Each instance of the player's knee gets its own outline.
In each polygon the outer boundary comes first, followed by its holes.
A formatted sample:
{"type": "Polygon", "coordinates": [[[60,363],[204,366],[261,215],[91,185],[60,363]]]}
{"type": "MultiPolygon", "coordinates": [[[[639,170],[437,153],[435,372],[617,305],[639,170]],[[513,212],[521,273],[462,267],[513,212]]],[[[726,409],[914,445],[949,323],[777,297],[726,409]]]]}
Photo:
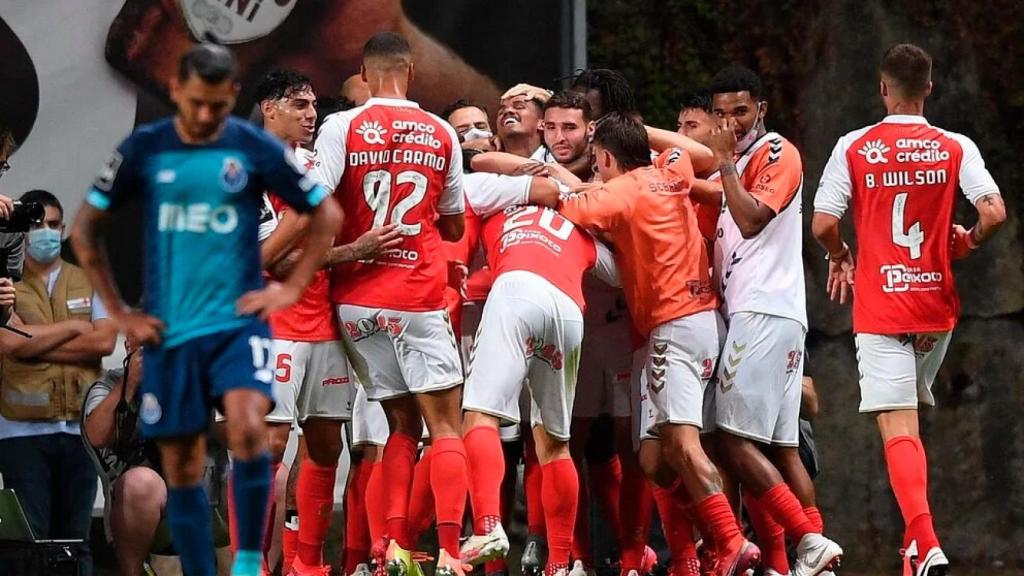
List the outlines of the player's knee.
{"type": "Polygon", "coordinates": [[[638,456],[639,464],[647,479],[661,487],[667,488],[671,486],[674,480],[674,475],[667,467],[663,465],[660,442],[653,440],[642,440],[638,456]]]}
{"type": "Polygon", "coordinates": [[[135,467],[125,472],[118,480],[116,492],[119,497],[116,502],[123,506],[129,507],[131,511],[137,511],[143,509],[159,511],[163,509],[167,496],[167,491],[165,482],[154,470],[144,467],[135,467]]]}
{"type": "Polygon", "coordinates": [[[290,426],[286,425],[274,425],[268,427],[268,448],[270,453],[271,461],[275,464],[282,462],[283,460],[287,445],[290,431],[290,426]]]}
{"type": "Polygon", "coordinates": [[[308,447],[308,455],[310,459],[319,466],[330,466],[337,465],[341,455],[342,449],[342,442],[340,436],[336,439],[326,439],[322,442],[310,443],[308,447]]]}
{"type": "Polygon", "coordinates": [[[571,457],[569,445],[568,441],[557,438],[548,433],[542,426],[536,426],[533,431],[538,459],[542,465],[557,460],[571,457]]]}

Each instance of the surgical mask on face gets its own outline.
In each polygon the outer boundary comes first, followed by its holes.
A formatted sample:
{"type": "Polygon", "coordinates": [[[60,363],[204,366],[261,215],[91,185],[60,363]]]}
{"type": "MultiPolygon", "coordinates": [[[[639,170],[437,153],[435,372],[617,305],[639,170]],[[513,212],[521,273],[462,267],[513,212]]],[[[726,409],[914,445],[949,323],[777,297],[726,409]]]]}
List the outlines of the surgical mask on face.
{"type": "Polygon", "coordinates": [[[52,262],[60,255],[61,245],[61,234],[59,230],[48,228],[39,228],[28,233],[27,238],[27,247],[29,255],[38,262],[44,264],[48,264],[52,262]]]}
{"type": "Polygon", "coordinates": [[[761,107],[758,103],[758,118],[754,123],[749,131],[738,140],[734,149],[735,153],[738,155],[744,152],[757,141],[759,129],[763,122],[760,116],[761,107]]]}
{"type": "Polygon", "coordinates": [[[462,136],[462,141],[465,142],[478,139],[488,139],[493,136],[492,132],[474,127],[465,132],[462,136]]]}

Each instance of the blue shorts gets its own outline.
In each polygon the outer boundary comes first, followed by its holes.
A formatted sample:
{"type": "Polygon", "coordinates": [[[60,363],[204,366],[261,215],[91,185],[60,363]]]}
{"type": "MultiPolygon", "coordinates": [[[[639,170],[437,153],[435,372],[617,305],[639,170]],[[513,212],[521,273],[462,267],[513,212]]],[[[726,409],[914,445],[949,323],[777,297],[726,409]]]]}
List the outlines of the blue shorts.
{"type": "Polygon", "coordinates": [[[271,384],[273,377],[270,331],[265,323],[254,321],[243,326],[194,338],[171,348],[155,347],[144,347],[142,398],[140,409],[141,431],[146,438],[164,438],[196,435],[205,431],[209,425],[212,407],[222,408],[220,401],[226,392],[237,389],[252,389],[261,392],[273,401],[271,384]]]}

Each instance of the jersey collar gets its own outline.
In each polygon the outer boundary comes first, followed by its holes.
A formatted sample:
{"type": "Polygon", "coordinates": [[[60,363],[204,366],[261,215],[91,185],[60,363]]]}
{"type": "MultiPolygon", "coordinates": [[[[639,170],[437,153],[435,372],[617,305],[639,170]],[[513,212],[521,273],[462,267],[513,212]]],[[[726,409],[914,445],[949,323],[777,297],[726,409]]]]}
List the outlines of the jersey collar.
{"type": "Polygon", "coordinates": [[[916,124],[929,125],[927,120],[924,116],[914,115],[892,114],[885,117],[882,121],[883,123],[898,124],[916,124]]]}
{"type": "Polygon", "coordinates": [[[393,98],[388,98],[372,97],[365,102],[365,106],[374,105],[394,106],[401,107],[419,108],[419,104],[410,100],[393,98]]]}

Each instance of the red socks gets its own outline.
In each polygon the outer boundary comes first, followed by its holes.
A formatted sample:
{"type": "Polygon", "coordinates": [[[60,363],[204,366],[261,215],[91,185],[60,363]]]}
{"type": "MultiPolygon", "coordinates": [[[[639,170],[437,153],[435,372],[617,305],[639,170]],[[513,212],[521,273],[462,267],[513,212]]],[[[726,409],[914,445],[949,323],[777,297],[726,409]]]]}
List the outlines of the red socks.
{"type": "Polygon", "coordinates": [[[600,504],[604,517],[612,528],[614,534],[621,544],[622,536],[622,525],[620,511],[620,505],[624,489],[623,485],[623,468],[619,456],[615,455],[610,460],[592,464],[588,463],[589,479],[591,493],[600,504]]]}
{"type": "Polygon", "coordinates": [[[623,571],[636,570],[642,574],[642,566],[652,514],[653,500],[650,485],[639,466],[623,466],[619,508],[620,512],[620,533],[621,563],[623,571]]]}
{"type": "Polygon", "coordinates": [[[418,542],[420,535],[430,527],[434,520],[435,504],[430,482],[430,475],[433,450],[427,449],[421,456],[414,469],[412,488],[410,496],[409,521],[410,538],[413,543],[418,542]]]}
{"type": "Polygon", "coordinates": [[[925,449],[919,438],[908,436],[899,436],[890,439],[885,445],[885,456],[891,485],[906,525],[905,545],[911,540],[916,538],[922,553],[939,543],[933,527],[927,495],[927,463],[925,449]]]}
{"type": "Polygon", "coordinates": [[[773,570],[780,574],[788,574],[790,570],[785,541],[785,532],[782,526],[776,522],[751,493],[744,493],[743,502],[758,539],[758,545],[762,552],[764,566],[773,570]]]}
{"type": "Polygon", "coordinates": [[[302,562],[308,566],[322,566],[322,550],[329,524],[333,505],[333,498],[337,466],[320,466],[307,457],[303,462],[300,471],[296,491],[296,500],[300,521],[298,539],[297,555],[302,562]]]}
{"type": "Polygon", "coordinates": [[[720,555],[724,555],[733,544],[735,538],[742,537],[734,514],[726,497],[721,493],[715,493],[707,497],[696,504],[697,514],[711,536],[720,555]]]}
{"type": "Polygon", "coordinates": [[[406,434],[393,432],[390,436],[384,449],[382,463],[382,473],[385,479],[382,484],[385,493],[386,511],[386,537],[396,540],[400,547],[411,550],[412,544],[408,528],[408,510],[409,498],[413,477],[418,440],[406,434]]]}
{"type": "Polygon", "coordinates": [[[367,514],[367,487],[372,470],[372,466],[367,466],[366,461],[360,462],[353,477],[353,484],[346,489],[346,522],[344,544],[344,574],[348,575],[354,572],[358,564],[368,562],[370,546],[370,537],[367,514]]]}
{"type": "Polygon", "coordinates": [[[823,519],[818,508],[814,506],[802,508],[808,519],[811,523],[815,533],[824,534],[824,524],[823,519]]]}
{"type": "Polygon", "coordinates": [[[681,491],[666,489],[654,485],[652,490],[654,499],[658,509],[666,539],[670,550],[673,566],[681,566],[683,560],[697,558],[693,529],[693,525],[689,517],[689,509],[691,504],[681,491]]]}
{"type": "MultiPolygon", "coordinates": [[[[443,437],[432,440],[431,451],[433,460],[430,466],[430,483],[433,491],[438,529],[438,542],[440,547],[445,550],[454,558],[459,558],[459,541],[469,486],[468,468],[466,451],[461,437],[443,437]]],[[[500,444],[496,454],[501,458],[500,444]]]]}
{"type": "Polygon", "coordinates": [[[772,518],[784,528],[786,534],[792,538],[794,543],[798,543],[807,533],[815,533],[814,528],[805,514],[799,501],[785,482],[780,482],[764,493],[757,501],[763,510],[770,514],[772,518]]]}
{"type": "Polygon", "coordinates": [[[466,433],[464,441],[466,454],[470,465],[470,495],[474,519],[474,532],[479,535],[487,534],[500,522],[501,506],[500,491],[505,472],[505,465],[499,430],[488,426],[475,426],[466,433]]]}
{"type": "Polygon", "coordinates": [[[537,458],[536,451],[531,435],[527,434],[525,438],[524,445],[524,488],[526,503],[528,533],[532,535],[545,536],[546,530],[542,498],[542,469],[537,458]]]}
{"type": "MultiPolygon", "coordinates": [[[[366,504],[367,522],[370,536],[371,554],[376,554],[374,547],[386,546],[384,540],[386,528],[387,498],[382,462],[372,462],[365,459],[360,465],[370,469],[366,490],[366,504]]],[[[378,553],[382,555],[384,551],[383,547],[378,553]]]]}
{"type": "Polygon", "coordinates": [[[542,497],[547,531],[548,553],[548,566],[564,566],[568,564],[571,550],[573,546],[574,522],[578,515],[577,502],[580,481],[572,459],[565,458],[552,461],[542,467],[542,497]]]}

